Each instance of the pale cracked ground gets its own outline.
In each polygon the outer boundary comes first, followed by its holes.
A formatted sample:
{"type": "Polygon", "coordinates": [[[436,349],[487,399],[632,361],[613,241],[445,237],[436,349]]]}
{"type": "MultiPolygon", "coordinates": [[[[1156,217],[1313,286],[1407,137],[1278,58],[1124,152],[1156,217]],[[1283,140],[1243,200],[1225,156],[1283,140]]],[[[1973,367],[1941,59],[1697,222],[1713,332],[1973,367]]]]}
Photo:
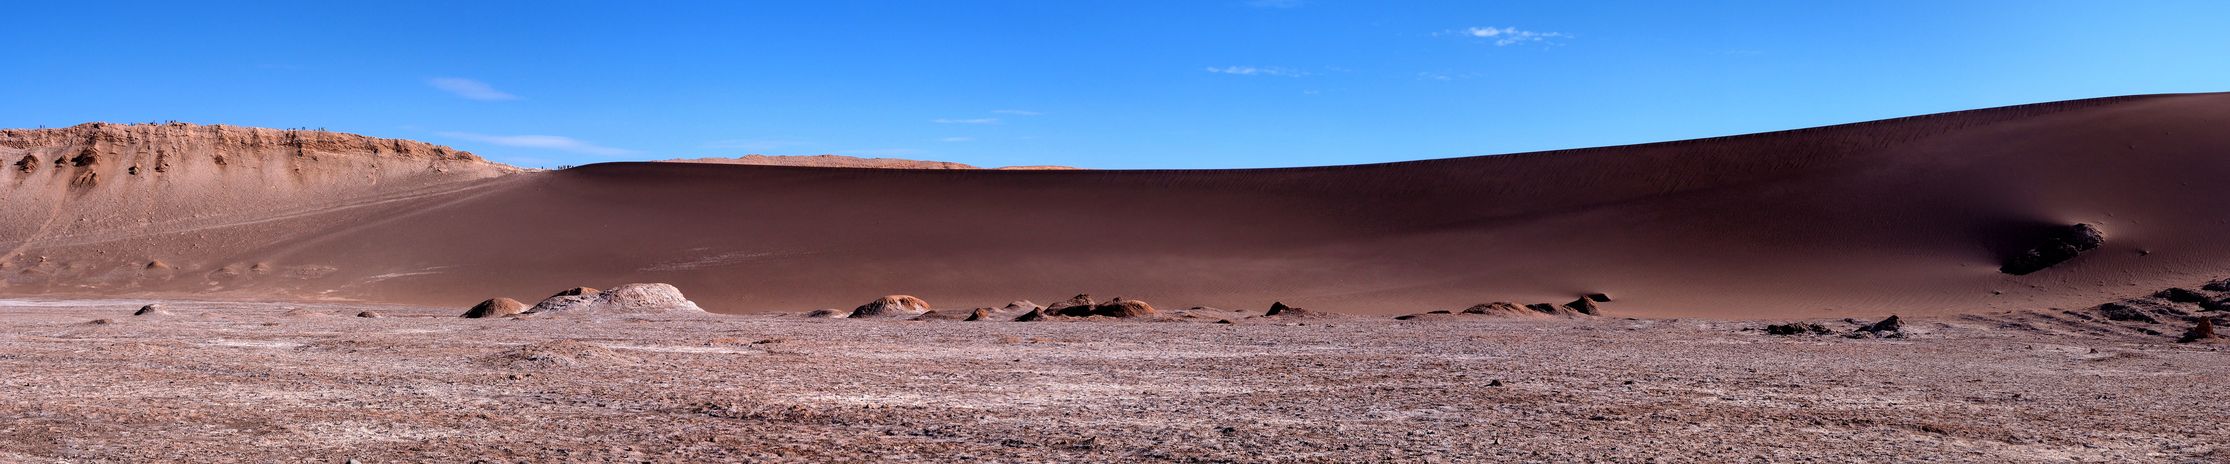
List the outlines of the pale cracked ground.
{"type": "Polygon", "coordinates": [[[288,313],[287,305],[173,302],[166,317],[130,317],[140,301],[10,302],[0,306],[0,462],[280,462],[865,461],[1644,461],[1693,462],[2069,461],[2222,462],[2230,459],[2230,432],[2223,427],[2230,358],[2216,346],[2027,334],[1937,321],[1915,321],[1910,339],[1779,338],[1739,330],[1758,323],[1656,320],[1403,322],[1376,318],[1275,323],[982,323],[819,320],[768,316],[710,317],[668,321],[476,320],[424,317],[352,318],[362,308],[403,316],[449,316],[458,310],[319,304],[288,313]],[[559,340],[538,353],[513,350],[559,340]]]}

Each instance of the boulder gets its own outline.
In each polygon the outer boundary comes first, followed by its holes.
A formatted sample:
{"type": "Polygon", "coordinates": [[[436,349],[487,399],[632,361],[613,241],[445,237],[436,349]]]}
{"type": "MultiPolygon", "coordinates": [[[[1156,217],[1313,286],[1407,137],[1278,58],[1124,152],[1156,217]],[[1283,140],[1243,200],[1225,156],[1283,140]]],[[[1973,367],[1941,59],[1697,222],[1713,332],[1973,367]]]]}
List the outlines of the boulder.
{"type": "Polygon", "coordinates": [[[2103,245],[2106,237],[2101,230],[2094,226],[2086,223],[2080,223],[2051,230],[2033,247],[2009,258],[2001,267],[2001,272],[2014,275],[2024,275],[2036,272],[2072,259],[2082,253],[2096,249],[2103,245]]]}
{"type": "Polygon", "coordinates": [[[567,315],[616,314],[704,313],[705,311],[687,298],[673,285],[661,283],[634,283],[622,285],[600,292],[571,295],[554,296],[537,304],[527,313],[536,315],[555,314],[567,315]]]}
{"type": "Polygon", "coordinates": [[[171,314],[159,304],[149,304],[140,308],[131,315],[136,316],[166,316],[171,314]]]}
{"type": "Polygon", "coordinates": [[[2200,318],[2195,325],[2179,338],[2178,343],[2191,343],[2215,338],[2217,337],[2211,319],[2207,318],[2200,318]]]}
{"type": "Polygon", "coordinates": [[[385,317],[381,314],[373,311],[367,311],[358,312],[355,317],[362,318],[378,318],[385,317]]]}
{"type": "Polygon", "coordinates": [[[485,318],[509,316],[526,312],[527,306],[520,302],[509,298],[494,298],[482,302],[474,306],[460,316],[466,318],[485,318]]]}
{"type": "Polygon", "coordinates": [[[848,317],[853,318],[902,317],[917,317],[929,312],[930,308],[929,304],[920,298],[908,295],[888,295],[856,308],[848,317]]]}

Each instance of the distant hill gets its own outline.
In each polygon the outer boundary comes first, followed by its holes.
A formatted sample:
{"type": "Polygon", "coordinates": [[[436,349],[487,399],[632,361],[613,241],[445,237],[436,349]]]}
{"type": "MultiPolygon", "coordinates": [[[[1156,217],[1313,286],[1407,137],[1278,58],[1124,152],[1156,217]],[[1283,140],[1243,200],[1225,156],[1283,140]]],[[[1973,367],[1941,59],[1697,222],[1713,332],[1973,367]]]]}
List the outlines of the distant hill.
{"type": "MultiPolygon", "coordinates": [[[[867,158],[827,154],[819,155],[765,155],[754,154],[731,158],[716,157],[664,160],[660,162],[750,165],[852,168],[906,169],[957,169],[970,170],[983,168],[962,163],[891,158],[867,158]]],[[[1007,170],[1063,170],[1076,168],[1057,166],[1016,166],[995,168],[1007,170]]]]}

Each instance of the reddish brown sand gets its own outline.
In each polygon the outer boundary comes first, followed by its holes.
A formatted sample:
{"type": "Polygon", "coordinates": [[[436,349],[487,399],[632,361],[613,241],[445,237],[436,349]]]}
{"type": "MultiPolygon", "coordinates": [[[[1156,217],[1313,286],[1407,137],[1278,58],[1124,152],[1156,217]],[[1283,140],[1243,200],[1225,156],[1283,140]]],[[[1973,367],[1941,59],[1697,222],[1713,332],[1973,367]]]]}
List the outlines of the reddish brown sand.
{"type": "Polygon", "coordinates": [[[712,312],[751,312],[843,307],[892,292],[918,295],[944,308],[991,307],[1020,298],[1047,300],[1081,292],[1141,299],[1166,307],[1260,308],[1273,301],[1324,311],[1384,314],[1460,309],[1488,301],[1563,302],[1592,291],[1616,296],[1610,315],[1765,317],[1955,313],[2086,305],[2222,275],[2230,262],[2230,220],[2230,130],[2230,93],[2111,98],[1972,111],[1812,129],[1670,143],[1357,166],[1218,171],[1033,171],[852,169],[618,162],[551,172],[516,172],[432,149],[367,151],[383,142],[315,146],[305,153],[278,142],[237,148],[176,145],[185,160],[170,172],[128,175],[124,166],[150,163],[171,135],[156,131],[94,144],[104,155],[97,184],[73,186],[82,168],[51,165],[54,155],[82,150],[82,128],[0,133],[0,160],[36,153],[40,168],[0,173],[4,294],[190,294],[245,297],[346,298],[459,307],[496,296],[532,298],[563,287],[670,281],[712,312]],[[2052,269],[2016,278],[1996,269],[2044,225],[2095,223],[2109,236],[2105,247],[2052,269]],[[230,148],[253,152],[257,168],[204,161],[230,148]]]}

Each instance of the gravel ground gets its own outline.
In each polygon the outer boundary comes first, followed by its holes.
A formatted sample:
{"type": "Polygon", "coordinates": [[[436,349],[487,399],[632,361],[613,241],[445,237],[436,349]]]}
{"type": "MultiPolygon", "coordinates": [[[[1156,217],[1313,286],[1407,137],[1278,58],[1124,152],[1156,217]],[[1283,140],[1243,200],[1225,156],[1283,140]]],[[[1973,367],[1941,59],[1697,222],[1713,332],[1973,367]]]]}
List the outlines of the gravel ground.
{"type": "Polygon", "coordinates": [[[2042,334],[1953,319],[1910,321],[1904,339],[1763,335],[1760,322],[1683,320],[1516,320],[1479,318],[1242,320],[1235,323],[853,321],[761,316],[588,320],[467,320],[450,317],[461,310],[337,304],[167,302],[168,316],[129,317],[140,301],[4,301],[0,314],[0,462],[565,462],[848,461],[1618,462],[2230,462],[2230,432],[2223,428],[2230,362],[2219,344],[2180,345],[2144,338],[2042,334]],[[390,318],[348,317],[368,308],[390,318]]]}

